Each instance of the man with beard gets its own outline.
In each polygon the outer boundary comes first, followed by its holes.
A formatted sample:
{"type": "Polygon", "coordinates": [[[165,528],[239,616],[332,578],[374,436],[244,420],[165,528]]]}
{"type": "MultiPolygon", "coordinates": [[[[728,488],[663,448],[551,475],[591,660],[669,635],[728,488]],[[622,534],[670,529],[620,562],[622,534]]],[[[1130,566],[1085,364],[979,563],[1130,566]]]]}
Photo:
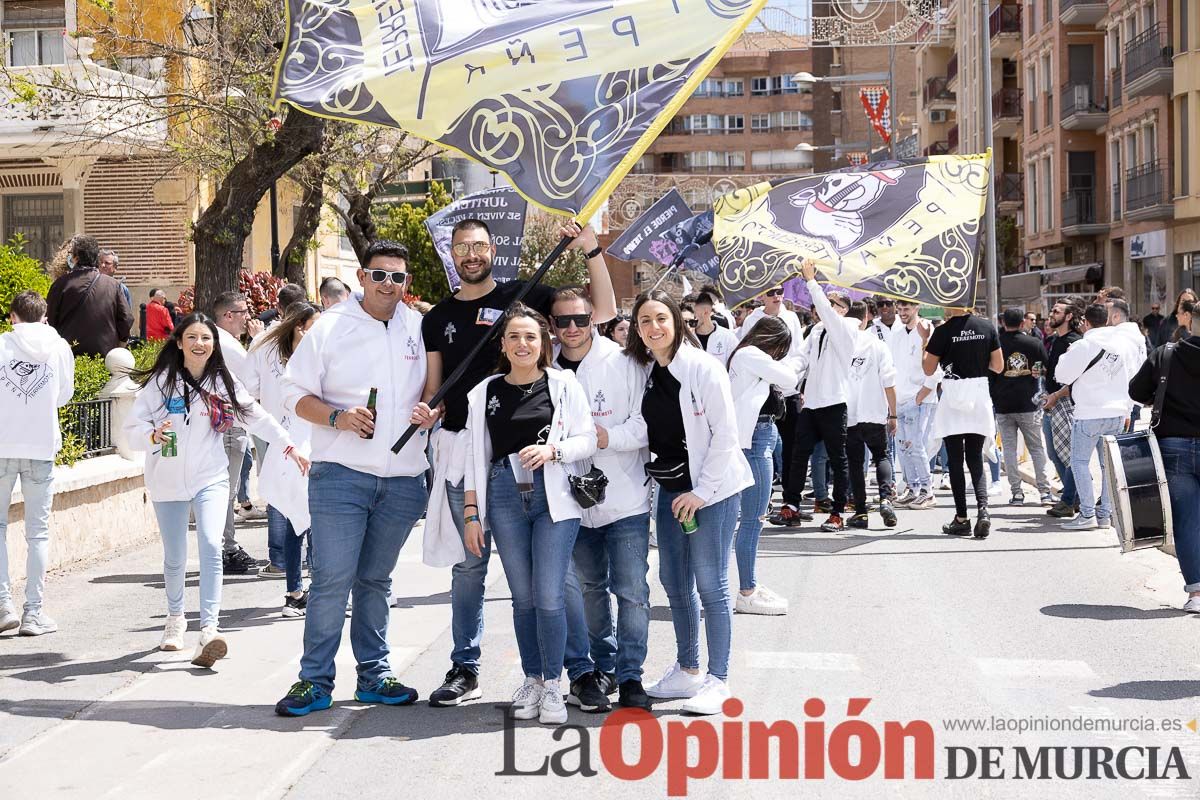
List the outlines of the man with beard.
{"type": "MultiPolygon", "coordinates": [[[[422,329],[428,364],[427,381],[422,403],[414,410],[413,421],[431,424],[438,414],[427,405],[446,377],[452,374],[497,321],[525,285],[521,280],[498,284],[492,276],[492,261],[496,252],[487,224],[474,218],[458,222],[452,230],[451,253],[461,286],[454,295],[441,301],[424,317],[422,329]]],[[[433,481],[424,535],[427,560],[445,565],[447,549],[436,544],[447,540],[452,526],[461,542],[464,528],[464,476],[467,454],[466,428],[468,390],[494,371],[499,355],[499,342],[496,338],[471,363],[456,390],[445,399],[442,427],[432,438],[433,481]]],[[[447,707],[482,696],[477,681],[483,625],[483,599],[491,536],[487,536],[478,558],[463,548],[464,559],[452,567],[452,666],[442,686],[430,696],[430,706],[447,707]]],[[[582,249],[587,259],[595,324],[605,322],[616,316],[616,303],[608,270],[594,231],[571,221],[562,227],[561,235],[573,237],[570,249],[582,249]]],[[[526,305],[549,318],[555,288],[537,284],[523,300],[526,305]]]]}

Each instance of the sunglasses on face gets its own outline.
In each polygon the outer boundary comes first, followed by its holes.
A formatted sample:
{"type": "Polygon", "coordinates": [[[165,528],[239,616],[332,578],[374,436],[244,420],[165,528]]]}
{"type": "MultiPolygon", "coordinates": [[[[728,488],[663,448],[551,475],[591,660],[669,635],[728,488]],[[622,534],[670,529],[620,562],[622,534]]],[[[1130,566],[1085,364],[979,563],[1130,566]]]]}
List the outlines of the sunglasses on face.
{"type": "Polygon", "coordinates": [[[779,297],[783,296],[784,292],[783,288],[778,288],[767,291],[765,294],[768,297],[779,297]]]}
{"type": "Polygon", "coordinates": [[[460,257],[465,257],[471,254],[478,256],[484,255],[490,252],[491,244],[488,242],[460,242],[453,245],[451,249],[454,254],[460,257]]]}
{"type": "Polygon", "coordinates": [[[590,312],[583,314],[555,315],[553,318],[555,326],[560,329],[565,330],[573,323],[578,329],[583,329],[591,326],[592,316],[590,312]]]}
{"type": "Polygon", "coordinates": [[[693,318],[694,319],[689,319],[685,320],[688,327],[697,327],[698,323],[698,320],[693,318]]]}
{"type": "Polygon", "coordinates": [[[398,271],[391,271],[379,269],[374,269],[366,271],[372,282],[377,283],[383,283],[390,277],[393,283],[398,285],[404,283],[408,276],[406,272],[398,271]]]}

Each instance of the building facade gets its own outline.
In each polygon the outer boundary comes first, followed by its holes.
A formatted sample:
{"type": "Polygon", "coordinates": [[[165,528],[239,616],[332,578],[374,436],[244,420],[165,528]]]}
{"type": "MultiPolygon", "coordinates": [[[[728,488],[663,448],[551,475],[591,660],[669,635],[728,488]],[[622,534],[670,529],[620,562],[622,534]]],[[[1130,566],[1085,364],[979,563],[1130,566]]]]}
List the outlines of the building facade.
{"type": "Polygon", "coordinates": [[[1200,292],[1200,155],[1190,152],[1190,146],[1200,134],[1200,11],[1193,0],[1174,0],[1173,35],[1173,76],[1172,97],[1174,120],[1173,164],[1175,225],[1171,239],[1171,254],[1172,270],[1179,278],[1178,285],[1171,287],[1170,300],[1185,287],[1200,292]]]}

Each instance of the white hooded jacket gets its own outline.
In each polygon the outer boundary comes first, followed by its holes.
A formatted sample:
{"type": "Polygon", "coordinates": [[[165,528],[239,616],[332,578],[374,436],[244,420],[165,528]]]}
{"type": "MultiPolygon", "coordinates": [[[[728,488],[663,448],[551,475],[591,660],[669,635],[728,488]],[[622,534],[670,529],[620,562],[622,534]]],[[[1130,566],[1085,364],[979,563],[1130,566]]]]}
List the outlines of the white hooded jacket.
{"type": "Polygon", "coordinates": [[[1128,393],[1128,383],[1144,363],[1135,344],[1117,325],[1089,329],[1062,354],[1055,368],[1055,380],[1064,385],[1071,384],[1071,398],[1073,402],[1075,419],[1127,418],[1131,414],[1133,402],[1128,393]],[[1103,350],[1103,355],[1090,369],[1089,366],[1103,350]]]}
{"type": "Polygon", "coordinates": [[[868,327],[858,333],[857,347],[849,367],[848,382],[847,424],[850,428],[860,423],[887,424],[888,408],[885,389],[894,387],[896,382],[896,371],[893,365],[890,349],[885,341],[881,340],[875,331],[868,327]]]}
{"type": "Polygon", "coordinates": [[[814,309],[822,321],[810,331],[806,341],[804,361],[807,371],[804,393],[804,408],[817,409],[847,403],[848,399],[847,375],[858,339],[858,321],[838,315],[827,298],[822,287],[813,279],[806,284],[813,299],[814,309]]]}
{"type": "Polygon", "coordinates": [[[46,461],[52,461],[62,446],[57,410],[70,401],[74,390],[74,359],[69,345],[51,326],[41,323],[17,323],[11,331],[0,335],[0,441],[0,457],[46,461]]]}
{"type": "Polygon", "coordinates": [[[722,367],[726,367],[729,358],[739,341],[739,337],[730,330],[715,324],[713,332],[709,336],[705,348],[706,352],[718,360],[722,367]]]}
{"type": "Polygon", "coordinates": [[[776,361],[758,347],[749,345],[737,351],[729,365],[729,375],[735,411],[739,445],[744,450],[751,448],[754,430],[772,384],[778,386],[782,393],[795,392],[798,381],[797,359],[789,357],[776,361]]]}

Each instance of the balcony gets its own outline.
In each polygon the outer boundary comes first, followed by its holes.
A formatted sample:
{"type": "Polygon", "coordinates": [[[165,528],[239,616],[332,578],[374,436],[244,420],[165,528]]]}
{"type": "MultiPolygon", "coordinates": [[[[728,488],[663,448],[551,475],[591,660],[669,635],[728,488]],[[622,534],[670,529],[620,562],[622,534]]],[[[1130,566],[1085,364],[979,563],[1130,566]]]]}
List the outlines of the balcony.
{"type": "Polygon", "coordinates": [[[1094,131],[1107,124],[1108,114],[1102,98],[1096,97],[1094,85],[1090,82],[1085,83],[1069,83],[1063,86],[1061,97],[1061,127],[1066,130],[1081,130],[1094,131]]]}
{"type": "Polygon", "coordinates": [[[1000,210],[1011,212],[1023,205],[1024,196],[1023,173],[1003,173],[998,176],[996,188],[997,205],[1000,210]]]}
{"type": "Polygon", "coordinates": [[[949,154],[949,146],[947,141],[937,141],[926,147],[923,152],[925,157],[928,157],[949,154]]]}
{"type": "Polygon", "coordinates": [[[1173,85],[1173,48],[1170,43],[1171,35],[1170,29],[1156,24],[1131,40],[1125,50],[1124,62],[1125,70],[1124,76],[1125,92],[1132,97],[1171,94],[1173,85]]]}
{"type": "Polygon", "coordinates": [[[947,62],[946,75],[946,79],[948,87],[953,89],[956,84],[959,72],[959,67],[958,54],[954,53],[947,62]]]}
{"type": "Polygon", "coordinates": [[[950,128],[947,135],[947,147],[951,153],[957,152],[959,145],[959,125],[956,124],[950,128]]]}
{"type": "Polygon", "coordinates": [[[1003,88],[993,94],[992,101],[993,127],[993,136],[1000,138],[1011,138],[1016,136],[1020,130],[1023,99],[1023,94],[1021,90],[1016,88],[1003,88]]]}
{"type": "Polygon", "coordinates": [[[1170,219],[1174,218],[1174,206],[1170,191],[1171,175],[1163,162],[1156,161],[1130,169],[1126,172],[1125,217],[1128,222],[1133,222],[1170,219]]]}
{"type": "Polygon", "coordinates": [[[1065,25],[1081,25],[1094,26],[1104,18],[1108,12],[1108,4],[1103,0],[1060,0],[1059,13],[1060,22],[1065,25]]]}
{"type": "Polygon", "coordinates": [[[993,58],[1009,58],[1016,54],[1020,48],[1021,44],[1022,25],[1021,20],[1021,6],[1014,4],[1001,4],[993,9],[989,17],[989,31],[991,39],[991,52],[993,58]]]}
{"type": "Polygon", "coordinates": [[[923,105],[927,111],[936,110],[956,110],[956,96],[954,92],[949,90],[947,79],[939,76],[927,79],[923,91],[923,105]]]}
{"type": "Polygon", "coordinates": [[[1122,102],[1122,72],[1121,65],[1118,63],[1117,67],[1109,71],[1109,104],[1111,109],[1115,109],[1121,106],[1122,102]]]}
{"type": "Polygon", "coordinates": [[[1099,221],[1095,188],[1072,189],[1063,195],[1062,226],[1061,232],[1065,236],[1088,236],[1106,233],[1109,227],[1108,223],[1099,221]]]}
{"type": "Polygon", "coordinates": [[[1111,219],[1114,224],[1119,222],[1122,217],[1122,194],[1120,184],[1117,183],[1112,186],[1112,196],[1111,219]]]}

